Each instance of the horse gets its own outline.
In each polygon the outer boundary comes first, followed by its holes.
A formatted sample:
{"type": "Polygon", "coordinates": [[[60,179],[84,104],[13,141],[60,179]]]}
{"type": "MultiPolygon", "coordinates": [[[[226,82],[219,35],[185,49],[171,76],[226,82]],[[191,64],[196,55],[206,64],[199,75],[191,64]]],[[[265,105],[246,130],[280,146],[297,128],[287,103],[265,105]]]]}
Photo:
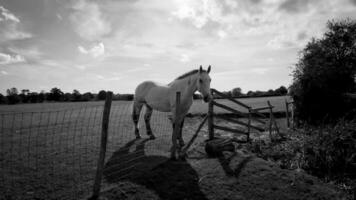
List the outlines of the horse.
{"type": "Polygon", "coordinates": [[[190,108],[193,102],[193,95],[197,90],[202,95],[205,102],[209,102],[212,98],[210,91],[210,87],[211,79],[209,75],[212,67],[209,65],[208,69],[204,70],[201,65],[198,70],[196,69],[188,72],[178,77],[167,85],[156,83],[152,81],[144,81],[137,86],[135,90],[132,113],[132,119],[134,123],[134,132],[137,139],[141,138],[138,127],[139,118],[143,104],[147,108],[144,117],[147,132],[146,132],[150,139],[155,139],[155,137],[151,130],[150,121],[153,110],[164,112],[170,112],[173,131],[172,137],[171,156],[172,161],[176,159],[176,150],[178,145],[178,151],[179,157],[184,159],[184,155],[180,155],[180,151],[184,144],[182,136],[182,130],[184,122],[184,119],[190,108]],[[181,92],[181,100],[178,110],[176,104],[176,93],[181,92]],[[174,130],[175,126],[179,126],[178,136],[174,130]],[[179,145],[176,144],[178,139],[179,145]]]}

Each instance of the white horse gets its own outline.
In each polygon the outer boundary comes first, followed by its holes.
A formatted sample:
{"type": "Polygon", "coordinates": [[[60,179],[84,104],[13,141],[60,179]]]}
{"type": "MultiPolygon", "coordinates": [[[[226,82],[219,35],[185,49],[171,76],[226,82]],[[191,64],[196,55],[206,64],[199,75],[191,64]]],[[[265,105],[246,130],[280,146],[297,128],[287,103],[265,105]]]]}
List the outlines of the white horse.
{"type": "Polygon", "coordinates": [[[193,95],[197,90],[201,93],[205,102],[211,101],[212,97],[210,91],[210,85],[211,79],[209,75],[211,68],[210,64],[207,70],[203,70],[201,65],[198,70],[193,70],[182,75],[177,78],[172,82],[167,85],[163,85],[150,81],[145,81],[138,85],[135,91],[132,116],[134,124],[134,131],[137,138],[141,138],[138,127],[138,122],[141,110],[144,104],[146,107],[146,112],[144,117],[147,133],[150,137],[150,139],[155,139],[150,126],[150,120],[153,109],[163,112],[171,112],[171,120],[173,128],[171,154],[171,159],[176,159],[175,155],[177,146],[179,153],[184,143],[182,136],[182,129],[184,122],[184,118],[189,110],[193,102],[193,95]],[[181,98],[179,108],[176,116],[176,93],[181,92],[181,98]],[[175,134],[174,129],[177,124],[180,128],[177,135],[175,134]],[[176,144],[179,139],[179,145],[176,144]]]}

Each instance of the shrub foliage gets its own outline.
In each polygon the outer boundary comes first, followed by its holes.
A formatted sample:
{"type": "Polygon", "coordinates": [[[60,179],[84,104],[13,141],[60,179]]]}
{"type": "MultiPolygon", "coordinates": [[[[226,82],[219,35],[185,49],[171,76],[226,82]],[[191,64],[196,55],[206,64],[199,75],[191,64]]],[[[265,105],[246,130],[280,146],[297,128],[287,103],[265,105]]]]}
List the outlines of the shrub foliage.
{"type": "Polygon", "coordinates": [[[344,93],[355,92],[356,86],[355,82],[356,64],[356,21],[348,19],[340,21],[329,21],[327,24],[327,31],[321,39],[312,39],[301,52],[299,60],[295,67],[293,74],[293,83],[290,89],[291,94],[295,101],[296,111],[296,115],[299,119],[307,122],[316,124],[326,120],[331,120],[340,117],[346,112],[351,109],[352,103],[348,99],[344,97],[344,93]]]}

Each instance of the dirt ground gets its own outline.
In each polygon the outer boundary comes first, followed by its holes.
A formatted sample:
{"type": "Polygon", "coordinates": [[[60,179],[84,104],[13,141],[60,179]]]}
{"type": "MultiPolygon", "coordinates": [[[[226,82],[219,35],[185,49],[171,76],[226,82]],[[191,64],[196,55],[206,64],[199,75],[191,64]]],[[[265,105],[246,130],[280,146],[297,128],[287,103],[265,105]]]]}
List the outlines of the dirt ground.
{"type": "Polygon", "coordinates": [[[106,185],[103,189],[100,199],[150,199],[154,200],[165,199],[202,199],[211,200],[215,199],[222,200],[232,199],[237,200],[243,199],[254,200],[262,199],[267,200],[276,200],[281,199],[285,200],[300,199],[317,200],[326,199],[345,199],[342,193],[333,186],[323,183],[316,178],[301,172],[282,169],[275,163],[266,161],[257,157],[252,154],[240,149],[234,153],[226,152],[221,156],[217,158],[208,158],[204,150],[204,144],[200,143],[188,152],[188,159],[185,161],[171,161],[162,156],[145,156],[142,150],[147,140],[142,139],[137,141],[131,141],[130,146],[134,148],[136,153],[142,155],[133,162],[140,163],[133,168],[130,169],[130,173],[118,169],[126,168],[121,164],[122,159],[129,159],[125,153],[119,150],[113,154],[106,165],[104,174],[106,185]]]}

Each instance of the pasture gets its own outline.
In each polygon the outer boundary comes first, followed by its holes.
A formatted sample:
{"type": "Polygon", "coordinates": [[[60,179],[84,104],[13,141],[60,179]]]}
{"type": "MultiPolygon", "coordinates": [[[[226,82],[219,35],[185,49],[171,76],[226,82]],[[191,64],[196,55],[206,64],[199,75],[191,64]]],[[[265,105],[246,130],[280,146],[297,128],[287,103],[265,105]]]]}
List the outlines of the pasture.
{"type": "MultiPolygon", "coordinates": [[[[5,195],[0,198],[9,199],[79,199],[91,193],[100,146],[100,135],[103,106],[103,102],[86,102],[84,103],[58,103],[24,104],[9,106],[0,106],[0,138],[1,186],[0,193],[5,195]]],[[[170,141],[172,129],[166,113],[154,112],[151,121],[153,133],[157,136],[157,140],[147,141],[141,149],[132,149],[130,142],[134,139],[133,126],[131,119],[131,102],[125,101],[113,101],[111,109],[106,161],[110,161],[106,167],[104,173],[108,177],[123,178],[138,167],[139,161],[142,157],[152,155],[161,157],[151,164],[157,165],[169,155],[170,141]],[[116,157],[121,152],[130,153],[135,156],[116,157]]],[[[259,98],[241,99],[241,101],[253,107],[261,107],[266,106],[266,101],[270,99],[275,111],[284,111],[286,97],[259,98]]],[[[184,128],[184,136],[185,142],[191,137],[201,120],[201,117],[187,118],[184,128]]],[[[190,111],[193,114],[204,114],[207,110],[207,105],[199,101],[195,101],[190,111]]],[[[201,141],[207,138],[207,128],[205,125],[197,141],[201,141]]],[[[146,137],[143,121],[141,114],[140,125],[141,136],[146,137]]],[[[104,187],[110,187],[110,181],[104,181],[104,187]]],[[[219,102],[229,105],[228,101],[221,99],[219,102]]],[[[224,110],[215,110],[220,113],[224,110]]]]}
{"type": "MultiPolygon", "coordinates": [[[[46,103],[28,104],[6,105],[0,105],[0,113],[17,112],[19,113],[24,112],[53,111],[69,109],[75,109],[84,107],[88,107],[103,106],[104,102],[102,101],[93,101],[89,102],[79,102],[57,103],[46,103]]],[[[245,98],[236,98],[240,101],[252,107],[262,107],[267,105],[267,100],[269,100],[274,107],[275,112],[285,111],[285,100],[290,101],[291,98],[288,96],[276,96],[274,97],[267,97],[245,98]]],[[[200,100],[195,100],[189,112],[193,114],[207,113],[207,104],[200,100]]],[[[126,112],[127,106],[131,105],[132,101],[113,101],[112,105],[115,107],[117,106],[121,108],[126,108],[120,113],[126,112]]],[[[236,105],[227,100],[223,99],[219,99],[218,102],[229,106],[233,106],[236,105]]],[[[215,110],[218,112],[225,112],[222,110],[215,110]]],[[[130,110],[128,110],[128,114],[130,114],[130,110]]]]}

